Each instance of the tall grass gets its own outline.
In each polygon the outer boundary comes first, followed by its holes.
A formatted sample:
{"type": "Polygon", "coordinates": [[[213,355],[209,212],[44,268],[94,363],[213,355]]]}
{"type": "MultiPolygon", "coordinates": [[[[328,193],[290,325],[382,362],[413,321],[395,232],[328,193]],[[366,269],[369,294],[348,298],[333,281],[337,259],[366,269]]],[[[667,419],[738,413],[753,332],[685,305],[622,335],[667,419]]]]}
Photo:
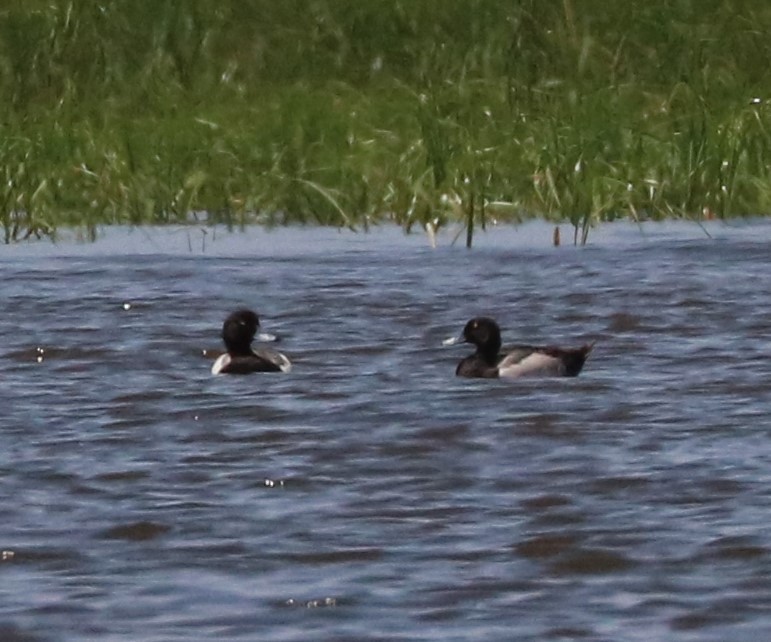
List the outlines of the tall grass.
{"type": "Polygon", "coordinates": [[[573,225],[575,243],[584,243],[596,223],[618,218],[721,217],[768,213],[771,202],[771,114],[765,101],[769,94],[771,5],[764,0],[635,0],[625,3],[521,0],[507,4],[477,0],[282,0],[119,0],[115,2],[11,0],[0,10],[0,95],[3,100],[0,142],[0,218],[6,242],[54,233],[63,226],[78,226],[94,236],[101,225],[203,221],[228,225],[309,223],[360,228],[383,221],[434,231],[452,222],[464,225],[469,246],[477,227],[536,216],[573,225]]]}

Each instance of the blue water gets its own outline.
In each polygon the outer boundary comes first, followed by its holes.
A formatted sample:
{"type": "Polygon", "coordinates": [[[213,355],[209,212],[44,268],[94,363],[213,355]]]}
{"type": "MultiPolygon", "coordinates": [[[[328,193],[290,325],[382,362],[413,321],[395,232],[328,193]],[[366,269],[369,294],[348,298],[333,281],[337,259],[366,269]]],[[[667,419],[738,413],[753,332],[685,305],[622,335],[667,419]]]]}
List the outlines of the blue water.
{"type": "Polygon", "coordinates": [[[737,227],[680,225],[601,228],[586,248],[552,247],[546,226],[491,230],[470,252],[442,237],[438,248],[388,229],[365,235],[311,229],[205,234],[197,230],[112,231],[94,245],[40,243],[0,249],[2,284],[0,407],[0,640],[410,640],[759,640],[771,638],[771,465],[771,223],[757,222],[737,227]],[[505,340],[577,345],[596,338],[597,346],[577,379],[461,380],[453,372],[468,347],[441,348],[441,342],[479,313],[496,317],[505,340]],[[212,378],[209,370],[225,314],[239,306],[253,307],[295,365],[291,374],[212,378]]]}

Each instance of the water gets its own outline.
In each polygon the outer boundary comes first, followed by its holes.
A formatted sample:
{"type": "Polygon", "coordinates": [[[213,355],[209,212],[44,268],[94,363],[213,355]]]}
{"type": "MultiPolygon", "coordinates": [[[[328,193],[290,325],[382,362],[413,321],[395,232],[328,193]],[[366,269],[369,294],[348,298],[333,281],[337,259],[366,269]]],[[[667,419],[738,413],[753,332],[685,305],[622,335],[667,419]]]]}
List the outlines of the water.
{"type": "Polygon", "coordinates": [[[2,280],[0,423],[3,445],[0,455],[0,640],[420,640],[757,640],[771,637],[771,316],[771,225],[760,222],[736,228],[713,226],[710,239],[694,226],[602,228],[588,248],[549,248],[550,230],[539,226],[479,237],[479,248],[427,247],[424,239],[382,230],[367,236],[310,229],[199,237],[198,232],[113,233],[95,245],[30,245],[6,248],[0,256],[2,280]],[[578,379],[456,380],[453,368],[468,348],[440,346],[477,313],[497,317],[508,341],[547,341],[570,345],[597,338],[597,347],[578,379]],[[265,331],[277,333],[295,368],[289,376],[212,377],[203,350],[219,349],[219,329],[226,312],[244,304],[259,309],[265,331]]]}

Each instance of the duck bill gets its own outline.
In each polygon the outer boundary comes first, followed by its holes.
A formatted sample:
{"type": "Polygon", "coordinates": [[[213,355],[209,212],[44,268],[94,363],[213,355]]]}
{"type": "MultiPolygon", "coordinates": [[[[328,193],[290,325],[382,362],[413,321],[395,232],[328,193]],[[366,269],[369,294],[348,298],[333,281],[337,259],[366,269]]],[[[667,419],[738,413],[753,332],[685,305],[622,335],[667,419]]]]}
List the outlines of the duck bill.
{"type": "Polygon", "coordinates": [[[455,337],[450,337],[442,341],[442,345],[446,347],[446,346],[450,346],[465,342],[465,338],[462,336],[455,337]]]}
{"type": "Polygon", "coordinates": [[[261,333],[256,334],[256,340],[263,342],[274,342],[278,339],[276,335],[268,333],[261,333]]]}

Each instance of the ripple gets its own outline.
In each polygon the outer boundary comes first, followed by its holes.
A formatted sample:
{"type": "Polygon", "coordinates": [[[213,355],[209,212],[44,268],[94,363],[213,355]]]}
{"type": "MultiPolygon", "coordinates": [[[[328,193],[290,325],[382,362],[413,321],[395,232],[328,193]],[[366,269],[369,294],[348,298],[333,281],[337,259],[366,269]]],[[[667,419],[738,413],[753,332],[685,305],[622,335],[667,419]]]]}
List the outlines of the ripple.
{"type": "Polygon", "coordinates": [[[614,551],[599,549],[580,549],[571,551],[563,558],[557,559],[551,566],[552,570],[560,575],[567,574],[577,574],[581,575],[592,574],[606,574],[627,571],[637,565],[634,561],[624,555],[614,551]]]}
{"type": "Polygon", "coordinates": [[[333,608],[338,607],[341,603],[339,599],[335,597],[324,597],[322,598],[299,600],[294,598],[290,598],[279,604],[282,606],[293,608],[305,608],[309,609],[322,608],[333,608]]]}
{"type": "Polygon", "coordinates": [[[150,477],[150,472],[143,470],[117,470],[100,474],[94,477],[95,480],[110,483],[117,483],[138,481],[150,477]]]}
{"type": "Polygon", "coordinates": [[[544,634],[544,639],[555,640],[571,640],[587,638],[596,638],[596,633],[586,628],[563,627],[558,627],[547,630],[544,634]]]}
{"type": "Polygon", "coordinates": [[[704,561],[734,560],[739,561],[747,561],[756,560],[759,558],[769,557],[771,550],[767,547],[755,542],[754,538],[737,536],[721,537],[705,545],[697,556],[698,559],[704,561]]]}
{"type": "Polygon", "coordinates": [[[0,639],[4,642],[43,642],[49,639],[48,637],[42,637],[22,629],[12,624],[8,624],[0,623],[0,639]]]}
{"type": "Polygon", "coordinates": [[[356,549],[350,549],[289,554],[285,555],[286,559],[294,563],[314,565],[340,564],[344,564],[352,562],[362,562],[375,561],[381,559],[384,554],[383,550],[376,548],[360,548],[356,549]]]}
{"type": "Polygon", "coordinates": [[[535,536],[517,544],[515,547],[516,552],[524,557],[532,559],[537,559],[548,558],[558,556],[575,547],[578,540],[577,536],[565,534],[544,534],[535,536]]]}
{"type": "Polygon", "coordinates": [[[104,531],[101,536],[105,539],[122,539],[132,541],[145,541],[157,538],[169,532],[172,528],[164,524],[148,521],[137,521],[112,527],[104,531]]]}
{"type": "Polygon", "coordinates": [[[2,550],[2,565],[34,565],[57,570],[63,570],[75,568],[84,560],[81,550],[60,549],[51,547],[31,548],[9,548],[2,550]]]}
{"type": "Polygon", "coordinates": [[[108,357],[114,355],[113,351],[102,348],[87,346],[62,347],[43,345],[11,351],[5,354],[6,358],[18,363],[41,363],[49,361],[86,361],[90,363],[96,360],[104,360],[108,357]]]}
{"type": "Polygon", "coordinates": [[[622,495],[635,494],[649,487],[652,482],[647,477],[639,476],[612,476],[596,479],[591,484],[591,492],[603,495],[622,495]]]}
{"type": "Polygon", "coordinates": [[[522,501],[523,507],[529,510],[537,511],[541,511],[559,507],[569,506],[571,504],[571,500],[568,496],[559,494],[543,494],[534,497],[528,498],[522,501]]]}
{"type": "Polygon", "coordinates": [[[741,621],[741,617],[736,610],[725,611],[721,609],[698,609],[672,618],[670,622],[671,629],[675,631],[696,631],[710,627],[728,623],[741,621]]]}
{"type": "Polygon", "coordinates": [[[642,323],[640,317],[633,314],[621,312],[623,313],[615,313],[611,315],[607,327],[607,332],[618,333],[635,332],[641,328],[642,323]]]}

